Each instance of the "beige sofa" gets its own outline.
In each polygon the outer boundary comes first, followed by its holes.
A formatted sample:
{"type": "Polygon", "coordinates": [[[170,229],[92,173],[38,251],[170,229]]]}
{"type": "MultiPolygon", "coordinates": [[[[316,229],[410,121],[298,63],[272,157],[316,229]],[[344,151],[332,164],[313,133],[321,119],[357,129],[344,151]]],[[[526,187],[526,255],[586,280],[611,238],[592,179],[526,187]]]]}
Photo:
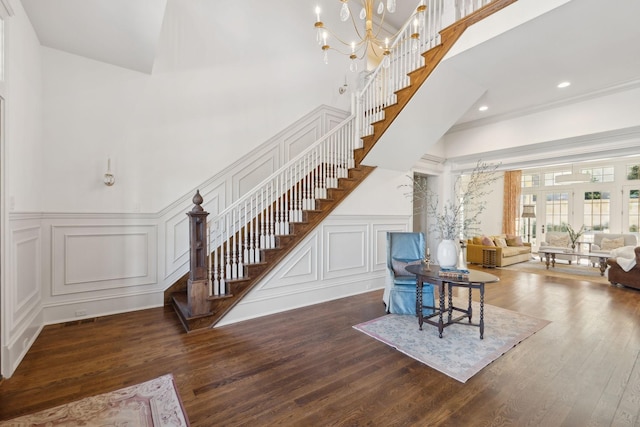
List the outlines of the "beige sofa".
{"type": "Polygon", "coordinates": [[[636,247],[638,243],[637,240],[636,235],[632,234],[624,234],[602,233],[594,233],[594,240],[591,246],[591,252],[608,252],[613,249],[626,246],[631,246],[636,247]]]}
{"type": "MultiPolygon", "coordinates": [[[[594,233],[594,240],[590,248],[592,253],[602,253],[609,254],[611,250],[623,247],[636,247],[638,244],[636,235],[625,233],[621,234],[607,233],[594,233]]],[[[599,257],[590,257],[590,262],[595,266],[599,261],[599,257]]]]}
{"type": "Polygon", "coordinates": [[[467,262],[474,264],[483,264],[483,249],[492,249],[496,251],[496,267],[502,267],[521,262],[525,262],[531,260],[531,247],[530,243],[523,243],[519,236],[510,236],[502,234],[493,236],[478,236],[471,239],[467,240],[467,262]]]}
{"type": "MultiPolygon", "coordinates": [[[[540,259],[543,263],[545,260],[544,250],[549,249],[563,251],[572,251],[570,238],[568,232],[564,231],[548,231],[545,235],[545,241],[540,242],[539,251],[540,259]]],[[[570,264],[576,259],[576,255],[556,254],[555,257],[556,260],[566,260],[570,264]]]]}

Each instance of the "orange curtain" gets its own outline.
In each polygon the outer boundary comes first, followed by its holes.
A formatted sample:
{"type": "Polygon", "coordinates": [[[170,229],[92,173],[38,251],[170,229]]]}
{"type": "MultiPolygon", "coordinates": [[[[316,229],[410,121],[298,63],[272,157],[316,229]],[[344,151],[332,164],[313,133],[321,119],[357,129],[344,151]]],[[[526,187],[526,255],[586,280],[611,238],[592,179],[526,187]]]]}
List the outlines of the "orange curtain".
{"type": "Polygon", "coordinates": [[[504,179],[503,208],[503,212],[502,233],[514,235],[516,234],[516,222],[519,216],[519,204],[521,192],[521,179],[522,173],[521,169],[516,171],[509,171],[505,172],[504,179]]]}

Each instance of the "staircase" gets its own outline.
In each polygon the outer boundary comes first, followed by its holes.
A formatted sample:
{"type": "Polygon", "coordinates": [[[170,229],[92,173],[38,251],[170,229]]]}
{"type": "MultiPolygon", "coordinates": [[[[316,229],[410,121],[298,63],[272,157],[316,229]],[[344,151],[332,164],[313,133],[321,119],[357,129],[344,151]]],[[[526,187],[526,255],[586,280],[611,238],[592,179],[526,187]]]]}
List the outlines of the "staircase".
{"type": "Polygon", "coordinates": [[[204,225],[207,213],[202,211],[199,193],[194,198],[191,240],[192,249],[191,272],[180,279],[165,292],[165,300],[172,303],[185,329],[189,331],[212,327],[262,279],[357,187],[375,168],[361,164],[368,153],[462,34],[466,28],[509,5],[517,0],[461,0],[457,12],[463,17],[444,29],[440,29],[444,0],[430,0],[426,9],[418,7],[415,16],[420,19],[420,45],[416,46],[410,26],[405,26],[397,40],[391,59],[372,73],[361,93],[357,95],[353,114],[331,132],[281,168],[255,188],[204,225]],[[481,2],[487,4],[474,10],[473,5],[481,2]],[[199,248],[210,248],[205,255],[199,248]]]}

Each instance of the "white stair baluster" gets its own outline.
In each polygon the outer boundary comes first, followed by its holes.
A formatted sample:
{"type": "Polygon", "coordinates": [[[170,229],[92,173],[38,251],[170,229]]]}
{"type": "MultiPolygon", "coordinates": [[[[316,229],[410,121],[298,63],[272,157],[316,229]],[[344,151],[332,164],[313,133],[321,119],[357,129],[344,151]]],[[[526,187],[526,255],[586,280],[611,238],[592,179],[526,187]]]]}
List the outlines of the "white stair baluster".
{"type": "Polygon", "coordinates": [[[269,248],[275,248],[275,209],[273,197],[273,182],[269,182],[269,195],[270,195],[268,203],[269,203],[269,212],[270,226],[269,233],[270,231],[269,238],[269,248]]]}

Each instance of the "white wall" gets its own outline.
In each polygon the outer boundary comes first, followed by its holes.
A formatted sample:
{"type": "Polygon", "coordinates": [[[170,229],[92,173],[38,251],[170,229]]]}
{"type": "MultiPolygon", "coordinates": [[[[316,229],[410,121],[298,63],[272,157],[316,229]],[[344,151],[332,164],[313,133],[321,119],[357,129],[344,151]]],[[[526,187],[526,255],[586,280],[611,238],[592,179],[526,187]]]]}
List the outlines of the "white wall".
{"type": "MultiPolygon", "coordinates": [[[[333,54],[329,65],[323,64],[313,29],[313,7],[305,2],[287,2],[287,8],[273,8],[270,3],[257,1],[242,2],[169,1],[162,29],[153,73],[149,75],[43,47],[44,91],[44,155],[43,212],[158,212],[208,178],[244,156],[261,143],[322,104],[346,110],[350,108],[350,92],[341,96],[337,89],[344,84],[346,59],[333,54]],[[110,155],[117,184],[108,189],[101,182],[110,155]],[[264,23],[277,18],[278,31],[265,31],[264,23]],[[309,22],[282,18],[289,13],[296,17],[309,15],[309,22]],[[290,34],[305,34],[295,38],[290,34]]],[[[17,210],[27,210],[27,204],[17,203],[17,210]]],[[[357,76],[347,71],[350,84],[357,76]]]]}
{"type": "Polygon", "coordinates": [[[6,171],[8,208],[12,211],[26,209],[36,211],[41,210],[41,188],[45,175],[43,157],[44,144],[42,140],[43,101],[42,64],[39,42],[19,2],[13,2],[15,15],[6,20],[6,55],[5,59],[6,69],[6,154],[6,171]]]}
{"type": "MultiPolygon", "coordinates": [[[[19,1],[11,2],[14,15],[5,19],[5,45],[6,83],[4,87],[5,107],[5,142],[2,166],[4,179],[1,198],[3,212],[12,212],[18,206],[35,211],[41,208],[41,186],[45,175],[43,171],[42,110],[42,68],[39,43],[19,1]]],[[[3,234],[1,300],[3,305],[2,310],[1,333],[2,371],[5,375],[13,370],[33,341],[42,325],[40,306],[42,298],[41,287],[43,273],[42,266],[42,233],[37,218],[26,218],[9,226],[9,215],[4,215],[2,227],[3,234]]]]}

